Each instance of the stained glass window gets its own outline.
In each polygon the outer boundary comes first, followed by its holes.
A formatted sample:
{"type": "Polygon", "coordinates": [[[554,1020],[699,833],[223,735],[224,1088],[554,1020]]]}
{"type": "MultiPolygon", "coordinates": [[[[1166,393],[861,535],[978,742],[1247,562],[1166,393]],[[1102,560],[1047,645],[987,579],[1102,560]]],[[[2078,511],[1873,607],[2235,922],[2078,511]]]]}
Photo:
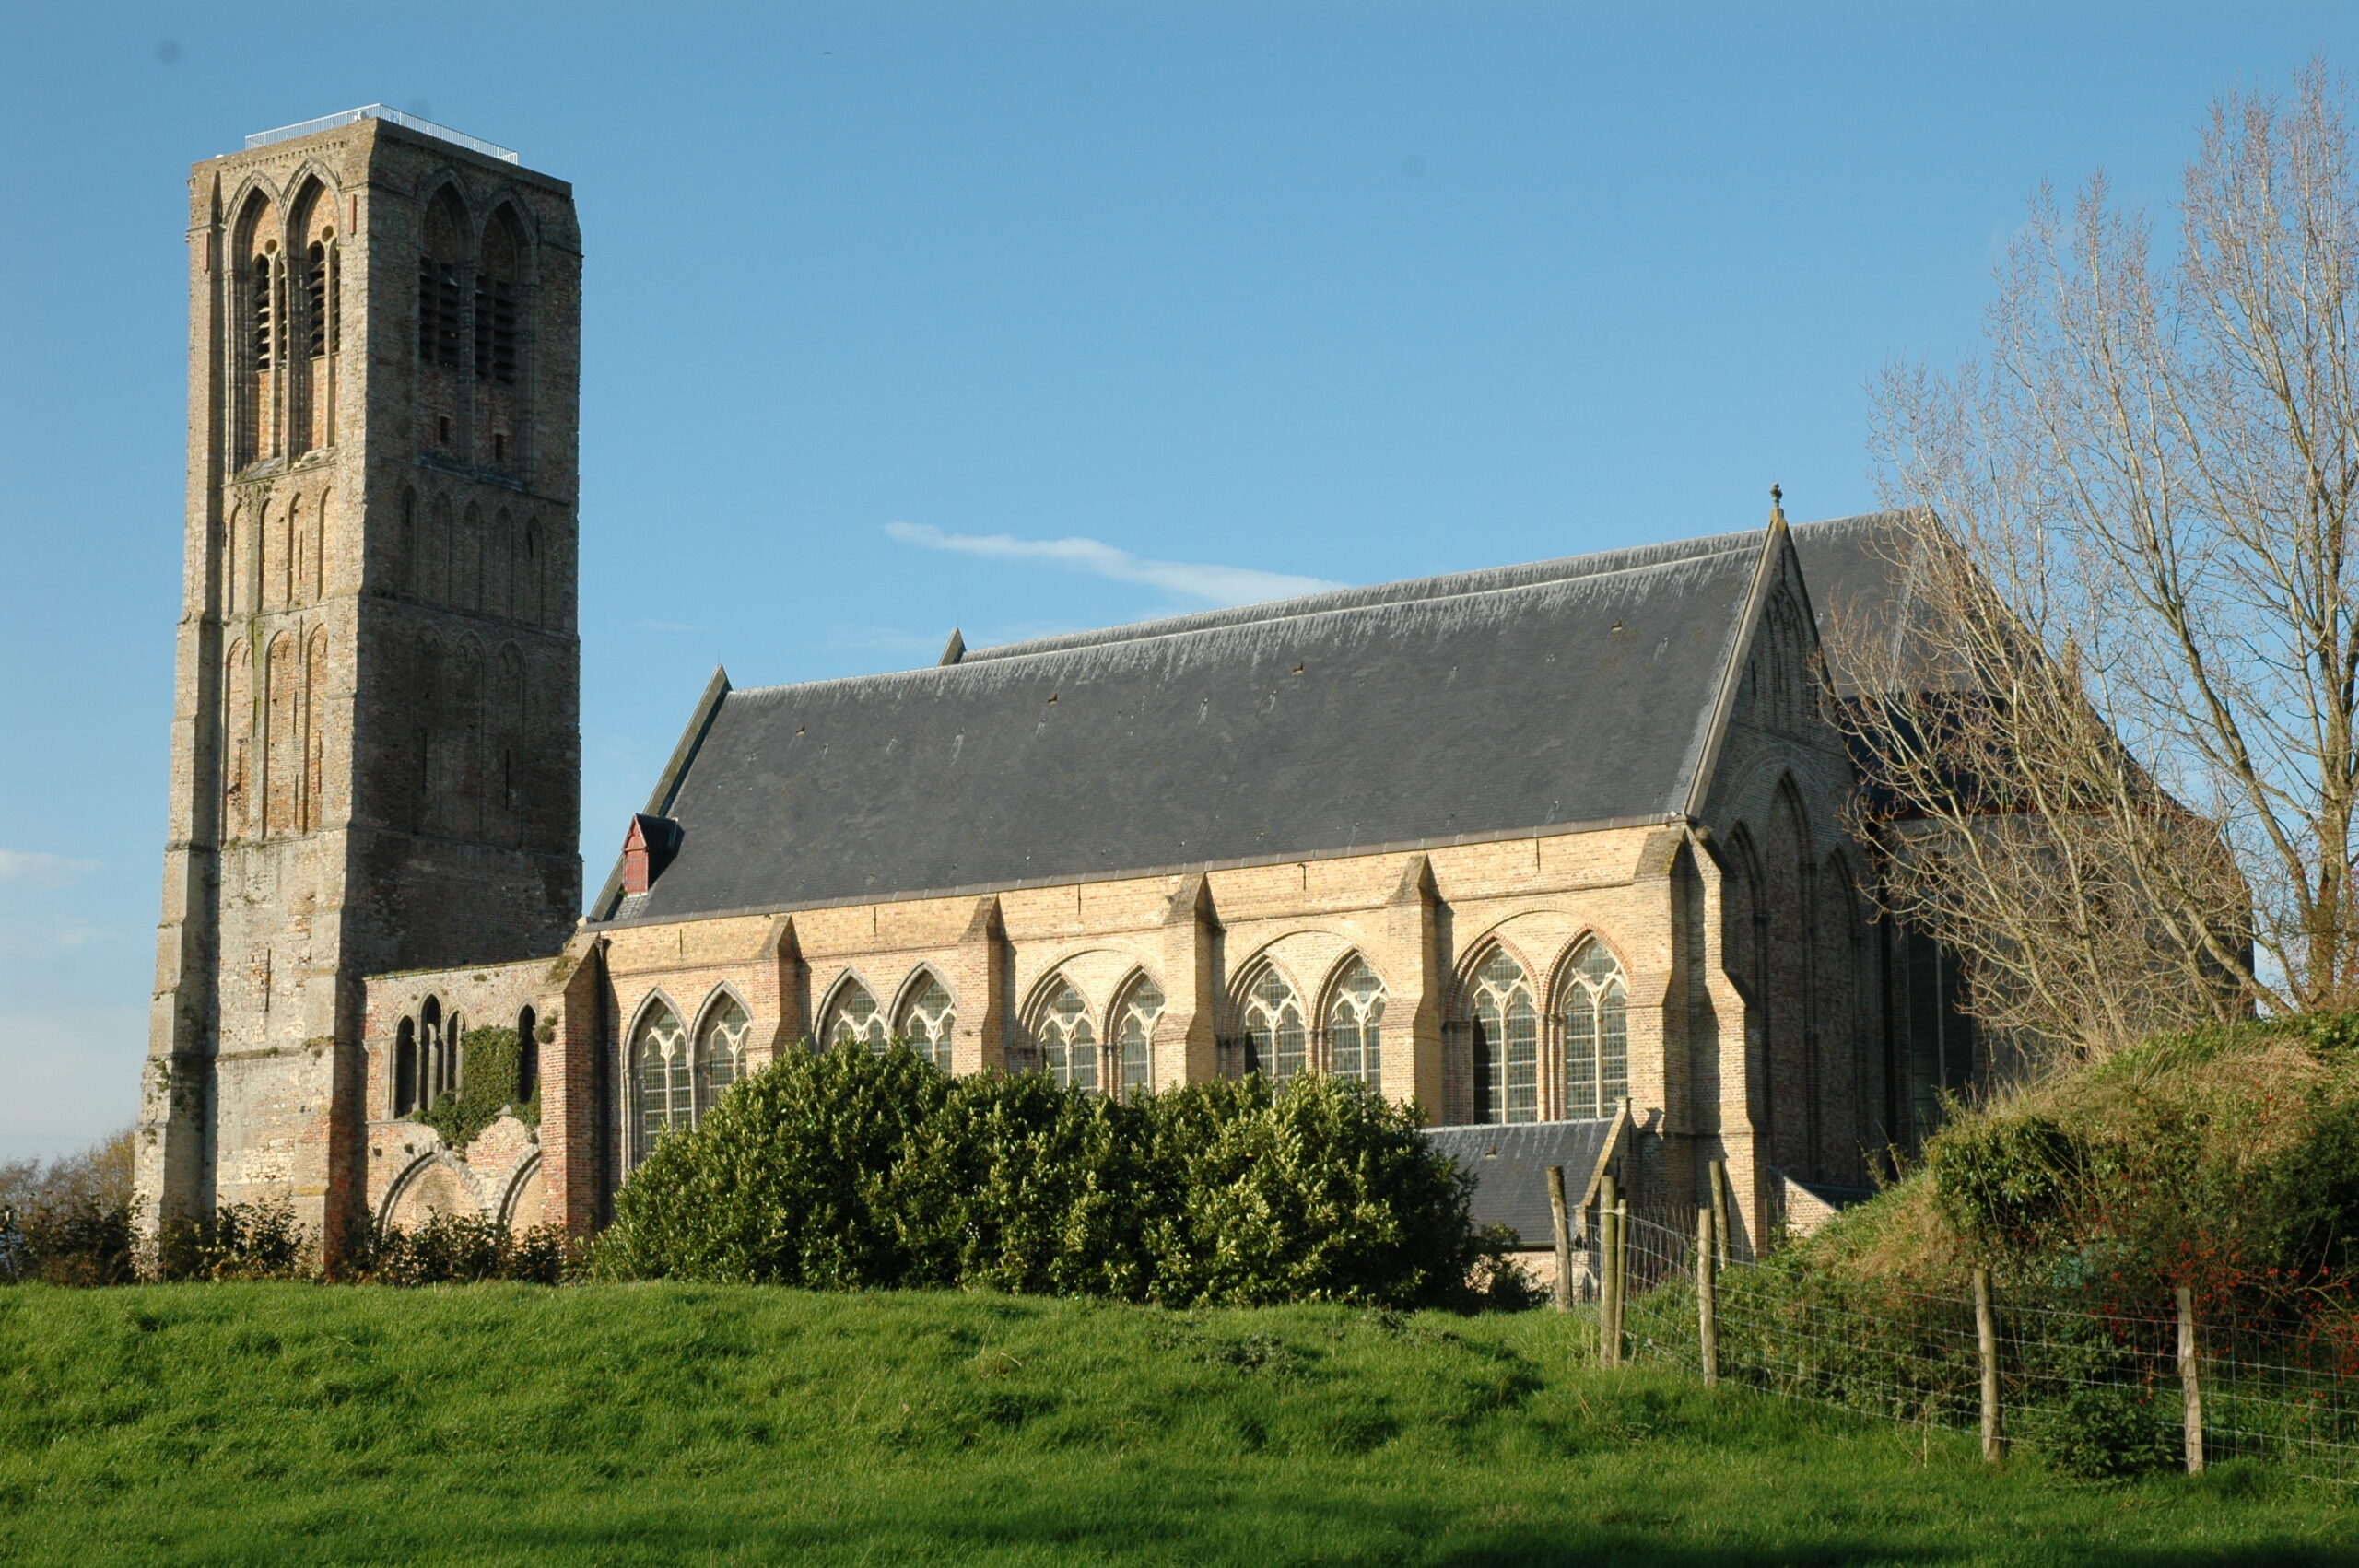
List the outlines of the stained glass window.
{"type": "Polygon", "coordinates": [[[1121,1095],[1127,1100],[1133,1094],[1149,1089],[1152,1084],[1152,1040],[1154,1028],[1166,1001],[1163,994],[1152,979],[1142,977],[1126,994],[1119,1012],[1115,1041],[1121,1095]]]}
{"type": "Polygon", "coordinates": [[[1096,1090],[1098,1086],[1098,1047],[1080,993],[1069,981],[1061,977],[1053,982],[1034,1033],[1040,1063],[1060,1086],[1096,1090]]]}
{"type": "Polygon", "coordinates": [[[957,1023],[951,997],[939,979],[929,972],[903,1004],[898,1033],[917,1053],[945,1072],[951,1070],[953,1043],[957,1023]]]}
{"type": "Polygon", "coordinates": [[[1274,967],[1263,967],[1248,986],[1242,1013],[1248,1071],[1259,1071],[1282,1083],[1300,1074],[1309,1066],[1308,1034],[1303,1011],[1290,985],[1274,967]]]}
{"type": "Polygon", "coordinates": [[[1470,996],[1475,1085],[1482,1099],[1475,1119],[1485,1122],[1528,1122],[1539,1119],[1538,1049],[1539,1016],[1524,970],[1503,950],[1495,950],[1473,977],[1470,996]]]}
{"type": "Polygon", "coordinates": [[[1593,1118],[1611,1115],[1618,1100],[1629,1094],[1626,1036],[1626,989],[1620,967],[1602,943],[1592,942],[1582,949],[1567,980],[1561,1002],[1565,1055],[1566,1116],[1571,1118],[1593,1118]]]}
{"type": "Polygon", "coordinates": [[[1338,1076],[1356,1080],[1373,1088],[1381,1087],[1380,1026],[1386,1002],[1383,984],[1364,961],[1355,958],[1337,984],[1328,1014],[1330,1070],[1338,1076]]]}
{"type": "Polygon", "coordinates": [[[698,1117],[745,1075],[745,1048],[751,1023],[742,1004],[730,996],[708,1012],[698,1047],[697,1066],[700,1079],[696,1107],[698,1117]]]}
{"type": "Polygon", "coordinates": [[[658,1140],[669,1132],[694,1124],[693,1076],[686,1031],[672,1009],[659,1000],[647,1010],[632,1037],[632,1058],[638,1106],[633,1149],[633,1162],[643,1159],[658,1140]]]}
{"type": "Polygon", "coordinates": [[[857,979],[850,979],[839,989],[830,1003],[818,1038],[827,1047],[849,1042],[866,1044],[873,1051],[882,1054],[889,1042],[888,1024],[871,993],[857,979]]]}

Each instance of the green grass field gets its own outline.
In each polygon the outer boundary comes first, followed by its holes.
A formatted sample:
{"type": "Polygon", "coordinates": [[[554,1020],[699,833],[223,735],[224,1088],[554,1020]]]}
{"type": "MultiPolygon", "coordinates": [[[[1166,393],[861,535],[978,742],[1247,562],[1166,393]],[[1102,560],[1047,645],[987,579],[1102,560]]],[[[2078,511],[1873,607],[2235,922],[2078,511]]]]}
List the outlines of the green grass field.
{"type": "Polygon", "coordinates": [[[403,1292],[283,1284],[0,1291],[0,1562],[39,1563],[1049,1563],[1794,1564],[2359,1562],[2359,1498],[2247,1469],[2108,1486],[2066,1483],[2028,1462],[1989,1472],[1964,1440],[1722,1390],[1662,1369],[1609,1372],[1587,1364],[1579,1322],[1543,1313],[1471,1319],[1318,1308],[1178,1314],[1093,1303],[948,1294],[816,1295],[757,1288],[477,1286],[403,1292]]]}

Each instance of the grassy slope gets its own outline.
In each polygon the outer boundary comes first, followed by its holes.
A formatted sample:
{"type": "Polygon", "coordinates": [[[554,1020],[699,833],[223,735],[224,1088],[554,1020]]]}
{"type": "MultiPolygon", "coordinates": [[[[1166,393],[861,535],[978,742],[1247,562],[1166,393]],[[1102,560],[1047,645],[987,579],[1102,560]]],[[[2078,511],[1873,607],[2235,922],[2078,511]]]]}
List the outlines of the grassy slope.
{"type": "Polygon", "coordinates": [[[2027,1469],[1986,1472],[1961,1441],[1697,1386],[1665,1370],[1605,1373],[1581,1363],[1579,1326],[1544,1313],[1471,1320],[1309,1308],[1185,1315],[1076,1302],[934,1294],[824,1296],[746,1288],[650,1286],[391,1291],[229,1284],[75,1293],[27,1287],[0,1291],[0,1562],[800,1562],[2034,1563],[2359,1562],[2346,1496],[2242,1473],[2107,1488],[2069,1486],[2027,1469]]]}

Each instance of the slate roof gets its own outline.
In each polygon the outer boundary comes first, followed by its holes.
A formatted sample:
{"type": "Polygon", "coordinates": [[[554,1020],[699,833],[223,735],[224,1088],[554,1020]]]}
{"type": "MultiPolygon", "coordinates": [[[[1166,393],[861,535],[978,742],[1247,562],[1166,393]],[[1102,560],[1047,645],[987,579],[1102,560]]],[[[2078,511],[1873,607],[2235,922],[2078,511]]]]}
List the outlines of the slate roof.
{"type": "MultiPolygon", "coordinates": [[[[612,878],[593,916],[651,920],[986,888],[1678,817],[1708,755],[1719,698],[1766,540],[1757,531],[1396,583],[967,651],[958,662],[919,671],[735,691],[718,676],[648,809],[681,823],[679,851],[650,892],[624,902],[612,878]]],[[[1858,559],[1874,519],[1793,529],[1808,579],[1825,570],[1834,595],[1883,592],[1858,559]]]]}
{"type": "MultiPolygon", "coordinates": [[[[1425,1135],[1433,1145],[1477,1180],[1470,1207],[1476,1226],[1499,1224],[1510,1229],[1524,1247],[1554,1246],[1554,1222],[1544,1173],[1551,1164],[1564,1167],[1568,1204],[1579,1210],[1615,1123],[1610,1118],[1507,1125],[1469,1125],[1428,1129],[1425,1135]]],[[[1581,1222],[1577,1211],[1567,1217],[1577,1233],[1581,1222]]]]}

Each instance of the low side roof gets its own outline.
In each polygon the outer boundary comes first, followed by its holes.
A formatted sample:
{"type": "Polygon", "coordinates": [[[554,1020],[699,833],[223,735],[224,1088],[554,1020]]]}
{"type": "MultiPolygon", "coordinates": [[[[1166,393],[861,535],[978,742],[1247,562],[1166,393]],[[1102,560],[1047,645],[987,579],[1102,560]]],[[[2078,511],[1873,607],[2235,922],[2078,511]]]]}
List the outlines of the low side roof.
{"type": "Polygon", "coordinates": [[[596,916],[646,920],[955,891],[1676,816],[1701,760],[1765,538],[1755,532],[1339,592],[968,652],[962,662],[906,673],[725,693],[669,795],[684,834],[678,855],[645,895],[603,896],[596,916]]]}

